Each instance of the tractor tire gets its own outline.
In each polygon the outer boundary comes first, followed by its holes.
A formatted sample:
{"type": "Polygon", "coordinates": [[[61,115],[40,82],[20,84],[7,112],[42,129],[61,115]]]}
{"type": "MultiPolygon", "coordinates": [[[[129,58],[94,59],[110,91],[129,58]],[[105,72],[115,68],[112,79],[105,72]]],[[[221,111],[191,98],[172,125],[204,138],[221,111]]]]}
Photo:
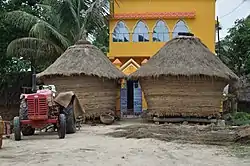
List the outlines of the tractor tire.
{"type": "MultiPolygon", "coordinates": [[[[23,98],[20,104],[19,115],[20,120],[27,120],[28,118],[28,109],[26,101],[23,98]]],[[[21,131],[24,137],[25,136],[29,136],[34,135],[35,131],[36,130],[29,125],[26,125],[21,127],[21,131]]]]}
{"type": "Polygon", "coordinates": [[[30,126],[24,126],[24,128],[23,126],[21,130],[23,135],[24,136],[29,136],[34,135],[35,131],[35,129],[30,126]]]}
{"type": "Polygon", "coordinates": [[[66,134],[66,118],[64,114],[60,114],[58,119],[59,121],[59,126],[58,131],[59,139],[64,139],[66,134]]]}
{"type": "Polygon", "coordinates": [[[15,141],[20,141],[21,139],[21,131],[20,118],[18,117],[14,117],[13,123],[14,125],[14,137],[15,141]]]}
{"type": "Polygon", "coordinates": [[[66,134],[71,134],[76,133],[76,123],[74,115],[74,111],[73,106],[69,106],[71,107],[66,108],[65,113],[66,111],[66,134]]]}
{"type": "Polygon", "coordinates": [[[0,150],[2,148],[3,140],[3,136],[1,134],[0,136],[0,150]]]}

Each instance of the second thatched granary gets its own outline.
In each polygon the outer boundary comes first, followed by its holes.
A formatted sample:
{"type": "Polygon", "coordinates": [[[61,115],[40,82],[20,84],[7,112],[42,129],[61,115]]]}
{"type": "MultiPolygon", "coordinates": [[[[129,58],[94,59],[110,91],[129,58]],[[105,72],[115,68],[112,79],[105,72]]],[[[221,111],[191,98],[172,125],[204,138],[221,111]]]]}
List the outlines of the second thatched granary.
{"type": "Polygon", "coordinates": [[[110,62],[110,61],[98,48],[86,41],[81,40],[74,45],[70,47],[51,65],[45,70],[37,75],[37,78],[45,84],[50,85],[55,85],[57,92],[72,91],[77,95],[82,106],[86,112],[86,118],[95,118],[99,117],[102,113],[114,113],[116,104],[117,97],[118,83],[118,79],[125,77],[125,75],[110,62]]]}
{"type": "Polygon", "coordinates": [[[241,111],[247,112],[250,113],[250,74],[248,74],[248,75],[240,77],[239,81],[238,81],[236,86],[237,90],[237,96],[238,110],[241,111]]]}
{"type": "Polygon", "coordinates": [[[226,65],[222,63],[218,57],[214,54],[197,38],[193,36],[180,36],[173,39],[166,43],[146,64],[141,66],[138,70],[130,75],[130,79],[139,79],[148,104],[148,115],[152,116],[161,117],[177,116],[200,117],[216,117],[220,116],[223,88],[231,81],[239,79],[226,65]]]}

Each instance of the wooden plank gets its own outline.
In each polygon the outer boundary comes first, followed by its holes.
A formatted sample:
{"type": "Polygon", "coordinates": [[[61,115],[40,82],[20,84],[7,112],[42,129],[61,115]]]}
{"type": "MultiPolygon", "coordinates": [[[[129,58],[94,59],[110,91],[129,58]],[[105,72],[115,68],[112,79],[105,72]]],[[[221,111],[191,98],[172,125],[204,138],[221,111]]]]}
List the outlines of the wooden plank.
{"type": "Polygon", "coordinates": [[[216,123],[217,121],[216,119],[212,119],[198,118],[187,118],[183,117],[182,119],[182,117],[174,118],[159,118],[155,117],[154,116],[153,121],[158,122],[182,122],[186,121],[188,122],[203,123],[216,123]]]}

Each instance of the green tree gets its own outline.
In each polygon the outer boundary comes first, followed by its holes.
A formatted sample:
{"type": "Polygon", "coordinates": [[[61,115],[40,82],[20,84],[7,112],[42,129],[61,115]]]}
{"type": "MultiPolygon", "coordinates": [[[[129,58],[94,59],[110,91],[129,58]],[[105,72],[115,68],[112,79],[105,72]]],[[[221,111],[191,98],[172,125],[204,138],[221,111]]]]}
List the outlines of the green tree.
{"type": "Polygon", "coordinates": [[[17,38],[20,38],[28,35],[28,31],[24,31],[5,23],[3,20],[3,17],[6,12],[9,11],[20,9],[27,11],[32,11],[32,6],[26,5],[21,5],[21,3],[17,0],[10,0],[6,1],[0,0],[0,96],[5,96],[5,98],[7,93],[8,95],[7,89],[14,86],[18,84],[19,80],[15,77],[22,73],[26,71],[30,68],[30,64],[29,62],[22,59],[17,58],[9,56],[6,56],[6,50],[9,43],[13,40],[17,38]]]}
{"type": "MultiPolygon", "coordinates": [[[[7,70],[7,68],[9,68],[12,62],[20,61],[20,62],[24,60],[19,60],[11,57],[7,57],[6,54],[6,50],[9,43],[13,40],[17,38],[20,38],[28,35],[28,31],[24,31],[12,26],[13,25],[8,24],[4,22],[4,16],[7,11],[11,11],[13,10],[20,9],[28,11],[31,11],[33,6],[21,5],[20,1],[16,0],[7,0],[9,1],[0,0],[0,35],[1,33],[0,42],[0,69],[1,79],[5,78],[1,76],[7,71],[14,71],[12,70],[7,70]]],[[[12,65],[13,69],[17,67],[20,64],[18,63],[13,63],[12,65]]]]}
{"type": "Polygon", "coordinates": [[[95,38],[93,42],[93,45],[97,46],[98,48],[102,50],[105,54],[108,53],[109,49],[109,30],[107,26],[104,27],[96,32],[94,36],[95,36],[95,38]]]}
{"type": "Polygon", "coordinates": [[[220,42],[220,49],[218,47],[218,43],[217,42],[216,48],[217,54],[219,50],[220,50],[219,55],[219,56],[223,62],[239,76],[250,74],[250,23],[250,16],[246,17],[248,18],[238,20],[236,21],[234,26],[228,30],[229,34],[220,42]]]}
{"type": "Polygon", "coordinates": [[[5,15],[5,21],[9,24],[24,31],[28,31],[29,35],[25,37],[13,40],[8,46],[7,50],[7,54],[12,56],[23,57],[33,62],[38,71],[42,71],[49,65],[71,45],[84,36],[85,32],[88,34],[94,34],[107,25],[105,18],[106,18],[106,11],[107,0],[65,0],[61,1],[47,0],[41,0],[40,3],[35,3],[33,8],[38,14],[36,15],[33,13],[22,10],[17,10],[9,12],[5,15]]]}

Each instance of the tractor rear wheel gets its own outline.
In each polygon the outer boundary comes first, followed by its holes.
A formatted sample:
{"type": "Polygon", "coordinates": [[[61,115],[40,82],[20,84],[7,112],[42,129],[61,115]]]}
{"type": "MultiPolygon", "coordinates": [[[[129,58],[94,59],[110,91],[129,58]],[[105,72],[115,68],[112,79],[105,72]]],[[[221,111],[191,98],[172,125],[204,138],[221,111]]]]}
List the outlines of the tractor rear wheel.
{"type": "Polygon", "coordinates": [[[71,107],[66,108],[65,112],[67,113],[66,116],[66,133],[68,134],[72,134],[76,132],[76,123],[74,115],[74,111],[73,106],[69,106],[71,107]]]}
{"type": "Polygon", "coordinates": [[[20,141],[21,139],[21,131],[20,118],[18,117],[14,117],[13,123],[14,125],[14,135],[15,141],[20,141]]]}
{"type": "Polygon", "coordinates": [[[59,124],[58,133],[60,139],[64,139],[66,134],[66,118],[64,114],[60,114],[58,120],[59,120],[59,124]]]}

